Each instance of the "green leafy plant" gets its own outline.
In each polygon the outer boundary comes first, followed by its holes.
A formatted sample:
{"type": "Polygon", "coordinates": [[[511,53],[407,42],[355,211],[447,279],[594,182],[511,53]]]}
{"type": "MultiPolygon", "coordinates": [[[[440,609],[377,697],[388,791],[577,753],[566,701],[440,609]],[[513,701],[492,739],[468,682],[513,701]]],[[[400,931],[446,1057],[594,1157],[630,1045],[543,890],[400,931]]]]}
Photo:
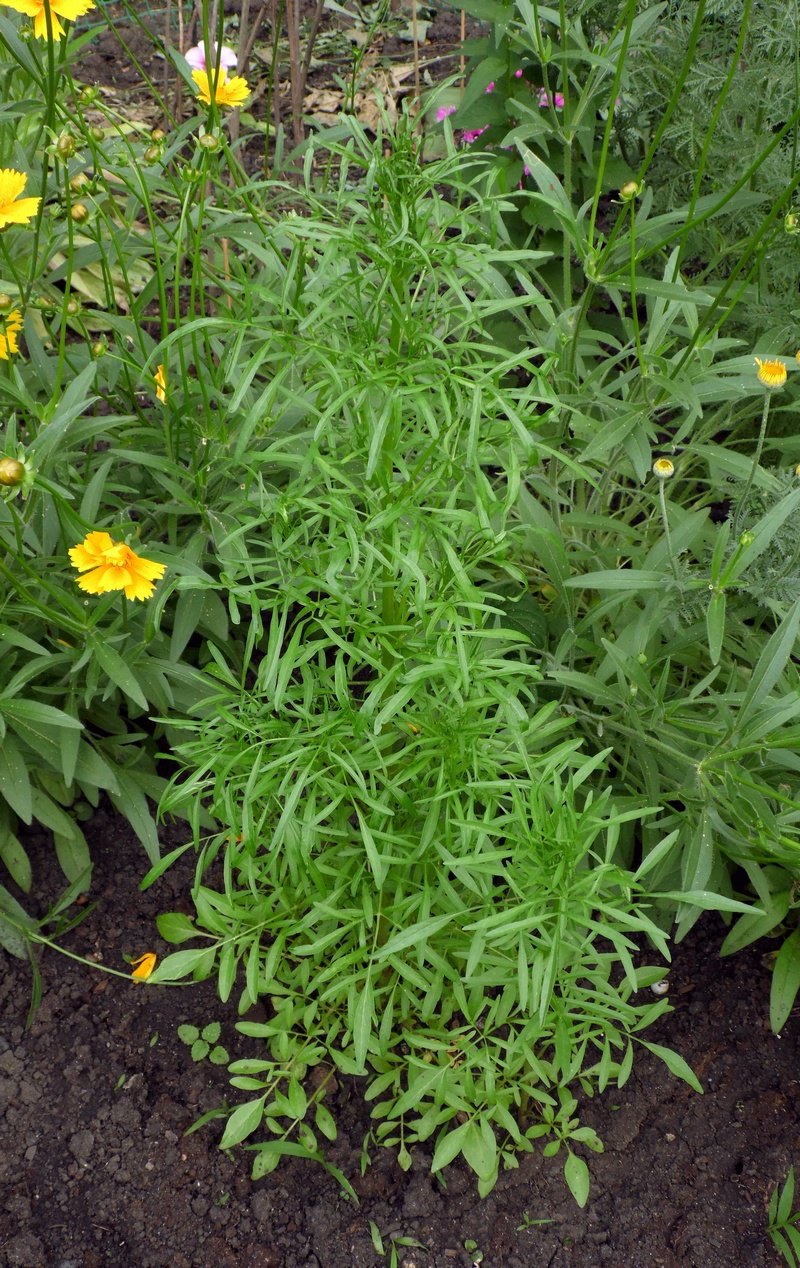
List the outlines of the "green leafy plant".
{"type": "Polygon", "coordinates": [[[225,1048],[218,1044],[221,1028],[220,1024],[216,1022],[208,1023],[201,1031],[191,1024],[184,1024],[178,1027],[178,1037],[185,1043],[190,1046],[192,1061],[198,1062],[207,1058],[212,1064],[221,1065],[227,1064],[230,1060],[229,1054],[225,1048]]]}
{"type": "Polygon", "coordinates": [[[800,1262],[800,1231],[797,1226],[800,1215],[800,1211],[792,1213],[795,1183],[793,1167],[790,1167],[787,1178],[782,1190],[777,1185],[771,1196],[768,1213],[769,1219],[768,1232],[774,1246],[791,1268],[795,1268],[800,1262]]]}

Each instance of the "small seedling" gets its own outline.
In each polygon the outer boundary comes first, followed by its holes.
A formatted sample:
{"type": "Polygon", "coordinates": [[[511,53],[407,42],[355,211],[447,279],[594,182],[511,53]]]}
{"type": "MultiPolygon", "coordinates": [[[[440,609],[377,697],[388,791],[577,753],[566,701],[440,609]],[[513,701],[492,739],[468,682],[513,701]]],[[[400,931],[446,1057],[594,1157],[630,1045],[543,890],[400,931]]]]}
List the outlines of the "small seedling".
{"type": "Polygon", "coordinates": [[[768,1212],[769,1216],[768,1233],[774,1245],[789,1266],[793,1268],[800,1266],[800,1229],[796,1226],[800,1218],[800,1210],[791,1214],[795,1185],[794,1170],[791,1166],[782,1192],[777,1185],[771,1197],[768,1212]]]}
{"type": "Polygon", "coordinates": [[[528,1215],[527,1211],[523,1212],[522,1222],[516,1228],[516,1232],[525,1231],[534,1227],[551,1223],[554,1220],[545,1218],[533,1219],[528,1215]]]}
{"type": "Polygon", "coordinates": [[[196,1027],[186,1024],[178,1027],[178,1036],[185,1043],[191,1047],[191,1056],[193,1061],[198,1062],[207,1057],[214,1065],[226,1065],[230,1059],[228,1052],[225,1048],[217,1044],[221,1028],[219,1023],[215,1022],[205,1026],[201,1032],[196,1027]]]}

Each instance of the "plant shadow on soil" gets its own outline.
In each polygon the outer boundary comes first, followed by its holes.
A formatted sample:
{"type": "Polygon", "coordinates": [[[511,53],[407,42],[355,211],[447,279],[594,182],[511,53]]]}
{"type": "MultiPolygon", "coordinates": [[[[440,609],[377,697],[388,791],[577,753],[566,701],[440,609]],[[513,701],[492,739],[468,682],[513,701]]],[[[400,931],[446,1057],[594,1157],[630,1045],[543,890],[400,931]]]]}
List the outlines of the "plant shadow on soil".
{"type": "MultiPolygon", "coordinates": [[[[250,1178],[252,1156],[244,1149],[219,1153],[220,1121],[184,1136],[199,1114],[243,1095],[229,1088],[225,1068],[194,1062],[176,1027],[219,1019],[231,1059],[259,1055],[259,1042],[235,1031],[235,1001],[221,1006],[212,982],[173,988],[128,983],[43,949],[43,997],[31,1029],[23,1029],[30,999],[30,968],[0,953],[0,1266],[12,1268],[372,1268],[389,1261],[374,1250],[368,1221],[375,1221],[387,1248],[391,1236],[413,1238],[426,1248],[397,1247],[405,1268],[463,1268],[483,1253],[483,1268],[526,1268],[530,1265],[632,1268],[740,1268],[781,1263],[766,1235],[768,1194],[798,1158],[798,1016],[791,1017],[780,1039],[767,1028],[769,977],[762,943],[730,959],[717,958],[723,925],[708,916],[675,951],[670,983],[675,1012],[647,1031],[648,1039],[672,1046],[688,1060],[705,1086],[702,1098],[677,1081],[656,1058],[643,1050],[626,1087],[582,1103],[582,1115],[606,1143],[604,1155],[587,1154],[593,1182],[588,1205],[579,1211],[565,1188],[559,1158],[521,1157],[519,1169],[502,1172],[494,1192],[482,1202],[466,1165],[450,1165],[443,1184],[428,1173],[432,1149],[415,1147],[412,1171],[402,1173],[392,1151],[372,1149],[373,1164],[362,1178],[359,1155],[371,1121],[356,1080],[341,1078],[329,1104],[340,1130],[327,1155],[352,1182],[361,1200],[356,1206],[318,1164],[289,1158],[255,1184],[250,1178]]],[[[98,906],[63,941],[68,949],[125,972],[124,955],[167,950],[155,933],[157,913],[186,906],[194,856],[185,857],[143,895],[138,888],[144,857],[128,826],[103,806],[86,828],[95,866],[91,896],[98,906]]],[[[59,883],[51,842],[45,832],[27,839],[42,894],[49,875],[55,899],[59,883]]],[[[180,829],[165,831],[165,846],[181,843],[180,829]]]]}

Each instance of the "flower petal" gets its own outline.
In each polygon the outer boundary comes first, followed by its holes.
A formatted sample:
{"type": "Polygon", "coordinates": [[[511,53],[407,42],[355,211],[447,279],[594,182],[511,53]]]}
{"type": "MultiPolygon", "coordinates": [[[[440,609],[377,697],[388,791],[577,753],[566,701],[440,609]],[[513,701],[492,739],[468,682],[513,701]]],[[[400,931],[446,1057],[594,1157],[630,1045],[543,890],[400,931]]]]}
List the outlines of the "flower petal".
{"type": "Polygon", "coordinates": [[[144,981],[150,976],[156,967],[157,959],[156,953],[148,952],[135,959],[129,961],[133,970],[131,975],[134,980],[139,981],[144,981]]]}

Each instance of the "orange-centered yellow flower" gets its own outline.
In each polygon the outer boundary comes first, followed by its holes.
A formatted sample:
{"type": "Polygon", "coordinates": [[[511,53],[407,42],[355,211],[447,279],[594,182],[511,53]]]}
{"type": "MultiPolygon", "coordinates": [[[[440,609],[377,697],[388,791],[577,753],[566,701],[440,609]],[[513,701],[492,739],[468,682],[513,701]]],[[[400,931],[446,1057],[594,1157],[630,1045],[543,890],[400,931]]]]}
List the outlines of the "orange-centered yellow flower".
{"type": "Polygon", "coordinates": [[[157,954],[150,952],[130,961],[133,970],[132,975],[133,979],[137,981],[144,981],[151,975],[155,968],[157,961],[157,954]]]}
{"type": "Polygon", "coordinates": [[[13,224],[26,224],[36,213],[41,200],[39,197],[19,198],[27,182],[27,175],[14,169],[0,169],[0,228],[13,224]]]}
{"type": "MultiPolygon", "coordinates": [[[[95,7],[94,0],[49,0],[49,5],[53,38],[60,40],[65,32],[58,19],[63,18],[69,21],[73,21],[95,7]]],[[[46,11],[48,0],[4,0],[7,6],[14,10],[34,19],[34,35],[39,38],[47,38],[48,33],[46,11]]]]}
{"type": "Polygon", "coordinates": [[[0,332],[0,359],[8,360],[10,355],[18,352],[18,348],[16,336],[22,325],[22,316],[20,310],[14,309],[5,316],[4,323],[4,330],[0,332]]]}
{"type": "Polygon", "coordinates": [[[86,592],[100,595],[117,590],[123,590],[127,598],[133,600],[150,598],[154,590],[154,582],[163,576],[167,566],[137,556],[126,543],[115,543],[107,532],[95,531],[89,533],[83,542],[69,550],[71,562],[79,571],[88,573],[78,579],[78,586],[86,592]]]}
{"type": "Polygon", "coordinates": [[[192,78],[199,88],[199,99],[206,104],[211,104],[211,85],[210,80],[214,82],[214,99],[218,107],[232,108],[241,105],[248,96],[250,91],[247,81],[242,77],[235,76],[228,81],[226,68],[221,67],[215,80],[212,70],[211,77],[206,70],[193,70],[192,78]]]}
{"type": "Polygon", "coordinates": [[[154,378],[156,386],[156,394],[159,401],[166,402],[166,378],[164,364],[158,366],[154,378]]]}
{"type": "Polygon", "coordinates": [[[757,377],[760,383],[768,388],[773,389],[781,388],[787,381],[787,368],[782,360],[761,360],[755,356],[755,361],[758,367],[757,377]]]}

